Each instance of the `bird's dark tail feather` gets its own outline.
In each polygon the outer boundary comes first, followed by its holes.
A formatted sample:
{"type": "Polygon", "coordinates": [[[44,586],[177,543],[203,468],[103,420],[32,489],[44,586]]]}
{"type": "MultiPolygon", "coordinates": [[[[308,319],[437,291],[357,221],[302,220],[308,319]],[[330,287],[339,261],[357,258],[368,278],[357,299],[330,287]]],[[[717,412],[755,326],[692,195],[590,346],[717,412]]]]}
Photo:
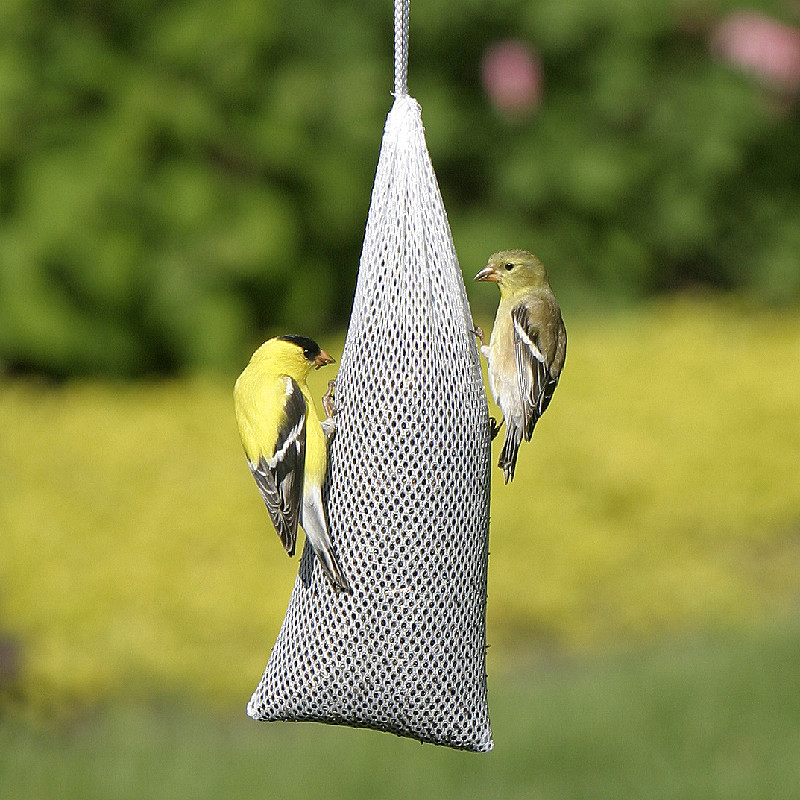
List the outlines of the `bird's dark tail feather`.
{"type": "Polygon", "coordinates": [[[498,466],[503,470],[505,483],[513,480],[517,458],[518,451],[522,438],[522,430],[514,425],[506,421],[506,435],[498,463],[498,466]]]}
{"type": "Polygon", "coordinates": [[[343,571],[335,555],[332,550],[321,550],[314,550],[323,572],[335,591],[339,592],[352,593],[352,588],[343,571]]]}

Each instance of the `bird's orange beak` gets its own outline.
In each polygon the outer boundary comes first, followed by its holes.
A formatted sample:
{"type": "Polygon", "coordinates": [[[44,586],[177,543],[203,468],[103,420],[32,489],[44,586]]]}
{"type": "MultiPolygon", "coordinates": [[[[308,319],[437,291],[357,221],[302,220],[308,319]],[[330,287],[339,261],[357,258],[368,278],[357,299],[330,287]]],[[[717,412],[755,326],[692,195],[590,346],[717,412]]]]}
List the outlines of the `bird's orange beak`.
{"type": "Polygon", "coordinates": [[[314,364],[316,369],[318,369],[322,367],[335,362],[335,359],[328,354],[325,350],[320,350],[320,352],[314,360],[314,364]]]}
{"type": "Polygon", "coordinates": [[[478,281],[499,282],[499,274],[495,268],[489,265],[488,265],[475,275],[474,280],[478,281]]]}

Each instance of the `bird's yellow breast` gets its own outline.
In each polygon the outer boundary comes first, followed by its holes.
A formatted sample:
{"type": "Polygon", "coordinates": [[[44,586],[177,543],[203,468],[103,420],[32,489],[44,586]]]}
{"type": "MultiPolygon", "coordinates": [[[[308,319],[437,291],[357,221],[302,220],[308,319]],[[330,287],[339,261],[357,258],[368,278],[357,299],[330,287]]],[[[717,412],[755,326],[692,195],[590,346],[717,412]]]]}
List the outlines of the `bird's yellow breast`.
{"type": "Polygon", "coordinates": [[[321,482],[324,478],[327,470],[327,443],[314,403],[307,386],[304,384],[300,387],[306,400],[307,410],[306,441],[306,475],[321,482]]]}
{"type": "Polygon", "coordinates": [[[503,376],[516,375],[515,353],[513,339],[513,324],[510,311],[513,301],[509,299],[502,299],[498,309],[490,340],[490,347],[491,357],[488,366],[491,393],[497,403],[502,392],[501,382],[503,376]]]}

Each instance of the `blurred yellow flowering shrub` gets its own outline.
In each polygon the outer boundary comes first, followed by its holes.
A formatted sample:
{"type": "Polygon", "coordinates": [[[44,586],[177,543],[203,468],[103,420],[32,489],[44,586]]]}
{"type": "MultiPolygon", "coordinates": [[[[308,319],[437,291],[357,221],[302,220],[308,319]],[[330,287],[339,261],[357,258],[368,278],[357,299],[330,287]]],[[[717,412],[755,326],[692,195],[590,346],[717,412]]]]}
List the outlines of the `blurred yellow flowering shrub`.
{"type": "MultiPolygon", "coordinates": [[[[741,624],[787,608],[797,599],[796,577],[800,572],[800,478],[797,457],[800,447],[800,319],[796,314],[756,311],[718,302],[678,301],[594,317],[567,317],[571,348],[557,399],[520,457],[516,481],[507,487],[494,467],[489,573],[488,638],[492,645],[490,669],[500,668],[515,648],[591,648],[703,626],[741,624]]],[[[127,694],[184,693],[242,707],[258,681],[281,620],[298,565],[285,557],[250,477],[234,425],[230,381],[198,379],[149,384],[78,382],[57,386],[19,381],[0,384],[0,459],[6,470],[0,485],[0,627],[22,640],[24,699],[44,712],[127,694]]],[[[328,375],[313,373],[312,393],[322,396],[328,375]]],[[[342,337],[322,341],[339,358],[342,337]]]]}

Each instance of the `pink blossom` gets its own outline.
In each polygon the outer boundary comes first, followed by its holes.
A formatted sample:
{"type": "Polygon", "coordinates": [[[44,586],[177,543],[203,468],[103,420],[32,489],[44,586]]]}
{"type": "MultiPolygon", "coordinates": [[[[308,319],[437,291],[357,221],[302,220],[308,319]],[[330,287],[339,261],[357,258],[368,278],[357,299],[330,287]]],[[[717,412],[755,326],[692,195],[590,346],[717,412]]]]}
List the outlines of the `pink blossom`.
{"type": "Polygon", "coordinates": [[[495,43],[487,48],[483,55],[481,73],[483,88],[493,106],[500,112],[515,116],[523,116],[533,111],[539,104],[542,92],[543,72],[539,57],[527,44],[516,40],[504,40],[495,43]]]}
{"type": "Polygon", "coordinates": [[[786,90],[793,91],[800,89],[800,29],[779,22],[761,13],[752,11],[743,11],[730,14],[719,23],[712,35],[711,50],[733,65],[753,73],[764,81],[786,90]]]}

